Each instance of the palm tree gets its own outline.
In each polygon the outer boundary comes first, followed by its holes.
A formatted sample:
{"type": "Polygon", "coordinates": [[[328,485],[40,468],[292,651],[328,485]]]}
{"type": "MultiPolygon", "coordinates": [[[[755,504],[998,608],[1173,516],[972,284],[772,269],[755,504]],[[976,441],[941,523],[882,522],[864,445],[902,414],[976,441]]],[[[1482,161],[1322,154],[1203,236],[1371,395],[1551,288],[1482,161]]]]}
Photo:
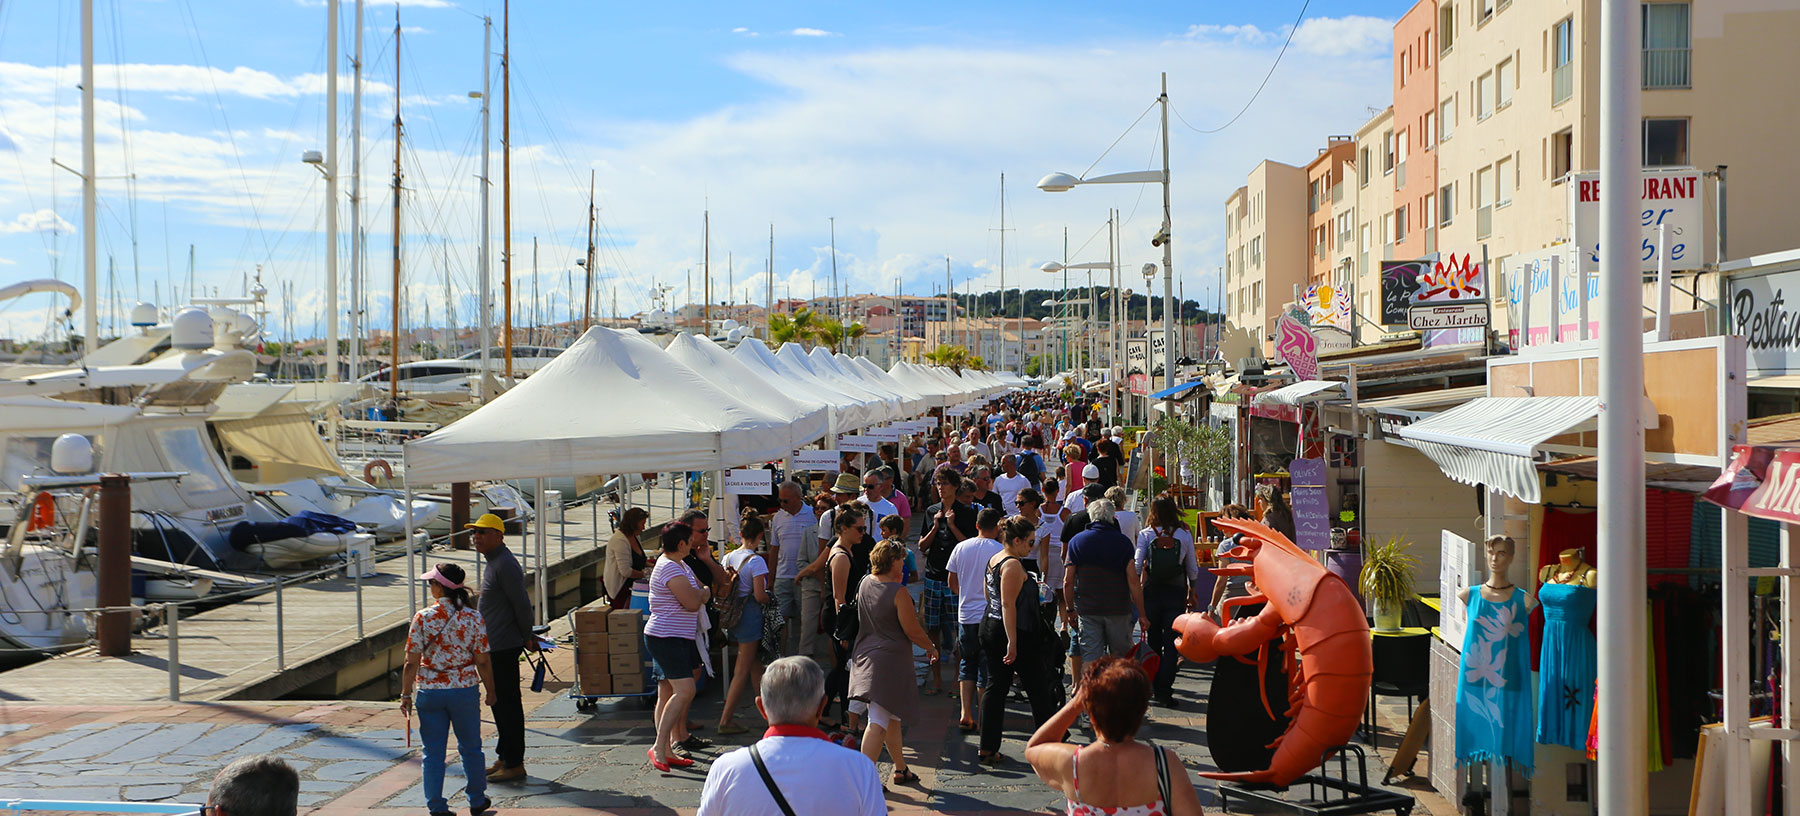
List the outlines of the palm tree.
{"type": "Polygon", "coordinates": [[[853,322],[846,326],[837,320],[830,318],[819,318],[813,325],[813,336],[816,342],[835,351],[841,350],[845,341],[855,341],[866,334],[866,327],[858,322],[853,322]]]}
{"type": "Polygon", "coordinates": [[[799,342],[808,345],[812,342],[817,328],[818,315],[809,308],[799,308],[791,315],[773,314],[769,319],[771,341],[776,347],[789,342],[799,342]]]}
{"type": "Polygon", "coordinates": [[[969,353],[965,347],[958,345],[940,345],[924,355],[925,360],[935,365],[946,366],[958,372],[971,361],[969,353]]]}

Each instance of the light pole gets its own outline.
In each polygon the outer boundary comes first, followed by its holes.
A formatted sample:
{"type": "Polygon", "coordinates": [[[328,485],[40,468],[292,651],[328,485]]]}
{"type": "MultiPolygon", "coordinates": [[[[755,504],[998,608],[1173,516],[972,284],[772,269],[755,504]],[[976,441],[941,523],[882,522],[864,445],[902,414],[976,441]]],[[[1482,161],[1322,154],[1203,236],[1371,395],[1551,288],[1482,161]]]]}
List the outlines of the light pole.
{"type": "MultiPolygon", "coordinates": [[[[1065,173],[1053,173],[1040,180],[1037,187],[1048,192],[1062,192],[1082,184],[1115,183],[1158,183],[1162,184],[1164,217],[1161,227],[1152,240],[1152,245],[1163,249],[1163,262],[1165,307],[1173,298],[1169,128],[1167,81],[1165,72],[1162,76],[1162,92],[1158,98],[1161,114],[1163,168],[1159,171],[1137,171],[1105,175],[1084,179],[1065,173]]],[[[1165,389],[1175,387],[1172,355],[1174,346],[1174,327],[1172,321],[1165,321],[1165,389]]],[[[1173,415],[1172,399],[1165,410],[1173,415]]]]}
{"type": "MultiPolygon", "coordinates": [[[[1064,274],[1071,270],[1088,271],[1088,311],[1090,325],[1095,313],[1095,299],[1093,281],[1093,269],[1113,270],[1112,262],[1091,262],[1068,264],[1051,261],[1040,265],[1039,270],[1051,274],[1060,272],[1064,274]]],[[[1093,365],[1095,358],[1092,347],[1092,325],[1084,327],[1090,340],[1088,365],[1093,365]]],[[[1066,300],[1066,282],[1064,296],[1066,300]]]]}

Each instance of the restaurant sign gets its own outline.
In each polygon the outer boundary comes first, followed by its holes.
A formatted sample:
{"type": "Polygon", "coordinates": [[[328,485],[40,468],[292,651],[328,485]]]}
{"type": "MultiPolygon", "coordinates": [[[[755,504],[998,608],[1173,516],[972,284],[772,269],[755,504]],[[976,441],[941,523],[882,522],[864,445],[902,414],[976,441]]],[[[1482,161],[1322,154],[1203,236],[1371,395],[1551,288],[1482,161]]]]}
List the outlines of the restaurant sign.
{"type": "Polygon", "coordinates": [[[1770,274],[1727,278],[1729,333],[1745,335],[1747,341],[1748,372],[1751,377],[1795,373],[1800,373],[1800,268],[1770,274]],[[1796,295],[1796,302],[1789,303],[1786,296],[1789,291],[1796,295]]]}
{"type": "Polygon", "coordinates": [[[1708,501],[1752,516],[1788,523],[1800,523],[1800,449],[1750,445],[1733,446],[1732,461],[1703,496],[1708,501]]]}
{"type": "Polygon", "coordinates": [[[1149,392],[1149,339],[1126,339],[1125,370],[1126,378],[1130,393],[1146,396],[1149,392]]]}

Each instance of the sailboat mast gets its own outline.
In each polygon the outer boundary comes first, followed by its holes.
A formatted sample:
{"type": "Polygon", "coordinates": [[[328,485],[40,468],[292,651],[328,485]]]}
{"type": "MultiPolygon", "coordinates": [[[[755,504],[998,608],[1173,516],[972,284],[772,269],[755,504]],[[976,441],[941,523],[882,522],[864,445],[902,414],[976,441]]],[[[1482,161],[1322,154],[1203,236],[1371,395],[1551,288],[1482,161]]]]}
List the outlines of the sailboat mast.
{"type": "Polygon", "coordinates": [[[710,216],[709,211],[703,211],[703,310],[702,335],[710,337],[711,278],[710,273],[710,216]]]}
{"type": "Polygon", "coordinates": [[[769,251],[767,265],[767,286],[765,312],[765,334],[768,334],[768,321],[774,312],[773,287],[773,273],[774,263],[773,259],[774,247],[774,233],[772,222],[770,226],[769,251]]]}
{"type": "Polygon", "coordinates": [[[339,382],[338,356],[339,350],[338,254],[337,191],[337,136],[338,22],[339,0],[329,0],[327,32],[326,113],[325,185],[326,255],[326,383],[339,382]]]}
{"type": "Polygon", "coordinates": [[[84,356],[98,347],[98,300],[97,296],[96,219],[97,195],[96,176],[93,18],[93,0],[82,0],[80,10],[82,62],[81,69],[82,163],[82,225],[84,290],[83,295],[83,352],[84,356]]]}
{"type": "Polygon", "coordinates": [[[491,316],[491,286],[490,263],[491,259],[490,192],[490,87],[491,65],[491,17],[484,17],[484,38],[481,100],[482,138],[481,205],[481,224],[479,272],[479,289],[477,304],[479,315],[481,376],[478,380],[483,401],[487,400],[486,386],[491,369],[492,323],[491,316]]]}
{"type": "Polygon", "coordinates": [[[830,241],[832,276],[833,318],[842,326],[842,295],[838,288],[837,261],[835,251],[835,216],[828,218],[830,227],[830,241]]]}
{"type": "Polygon", "coordinates": [[[587,290],[581,294],[581,333],[585,335],[594,322],[594,172],[591,168],[587,173],[587,266],[587,290]]]}
{"type": "Polygon", "coordinates": [[[395,7],[395,77],[394,158],[392,193],[392,255],[393,259],[392,278],[390,364],[390,398],[398,400],[399,366],[401,336],[401,303],[403,296],[401,285],[401,243],[402,235],[401,212],[402,180],[401,156],[402,146],[402,126],[400,89],[401,69],[401,34],[399,6],[395,7]]]}
{"type": "Polygon", "coordinates": [[[510,174],[510,2],[503,3],[502,52],[501,66],[502,70],[502,233],[503,338],[504,374],[507,387],[513,385],[512,338],[512,315],[510,174]]]}
{"type": "Polygon", "coordinates": [[[355,0],[355,31],[354,44],[351,137],[351,187],[349,195],[351,244],[350,306],[349,310],[350,350],[349,379],[354,380],[358,378],[364,328],[362,284],[365,271],[363,266],[364,250],[361,215],[361,197],[360,192],[362,143],[361,120],[363,83],[362,79],[363,57],[363,0],[355,0]]]}

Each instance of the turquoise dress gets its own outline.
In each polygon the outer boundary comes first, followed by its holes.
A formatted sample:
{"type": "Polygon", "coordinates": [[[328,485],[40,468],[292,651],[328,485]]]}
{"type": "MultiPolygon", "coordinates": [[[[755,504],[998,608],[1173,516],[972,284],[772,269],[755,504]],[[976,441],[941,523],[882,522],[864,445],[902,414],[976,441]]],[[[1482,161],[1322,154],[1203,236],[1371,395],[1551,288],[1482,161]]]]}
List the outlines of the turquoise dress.
{"type": "Polygon", "coordinates": [[[1563,745],[1581,751],[1586,751],[1589,724],[1592,716],[1597,669],[1595,636],[1588,628],[1597,604],[1597,590],[1584,586],[1548,583],[1541,585],[1538,597],[1544,613],[1544,626],[1540,657],[1536,742],[1563,745]]]}
{"type": "Polygon", "coordinates": [[[1501,760],[1509,761],[1528,777],[1533,770],[1533,748],[1532,692],[1526,630],[1527,612],[1521,591],[1515,588],[1507,601],[1495,603],[1484,600],[1479,587],[1471,589],[1456,695],[1456,760],[1459,765],[1501,760]]]}

